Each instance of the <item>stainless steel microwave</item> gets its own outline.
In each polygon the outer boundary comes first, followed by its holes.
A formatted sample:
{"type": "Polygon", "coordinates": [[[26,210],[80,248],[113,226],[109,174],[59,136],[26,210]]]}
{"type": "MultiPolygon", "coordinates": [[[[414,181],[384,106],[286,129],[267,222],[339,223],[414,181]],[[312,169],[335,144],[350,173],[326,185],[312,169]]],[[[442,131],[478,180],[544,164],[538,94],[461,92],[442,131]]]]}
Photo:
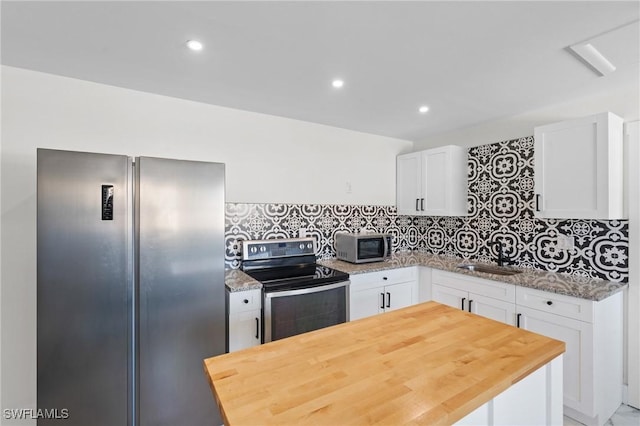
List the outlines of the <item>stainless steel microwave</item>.
{"type": "Polygon", "coordinates": [[[393,236],[389,234],[373,234],[337,233],[335,236],[335,243],[336,255],[338,259],[353,263],[361,263],[382,261],[391,256],[393,236]]]}

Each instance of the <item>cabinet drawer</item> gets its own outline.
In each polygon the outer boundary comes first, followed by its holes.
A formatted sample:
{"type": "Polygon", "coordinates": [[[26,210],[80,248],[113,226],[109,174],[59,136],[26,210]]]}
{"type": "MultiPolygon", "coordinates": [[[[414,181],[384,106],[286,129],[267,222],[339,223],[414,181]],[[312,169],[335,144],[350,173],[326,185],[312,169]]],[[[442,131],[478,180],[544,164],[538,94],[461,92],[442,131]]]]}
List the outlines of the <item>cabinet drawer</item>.
{"type": "Polygon", "coordinates": [[[516,292],[516,305],[523,306],[541,311],[550,313],[591,323],[593,322],[593,302],[591,301],[577,298],[524,287],[517,287],[516,292]]]}
{"type": "Polygon", "coordinates": [[[350,274],[351,288],[353,290],[360,290],[365,289],[373,285],[386,285],[417,280],[417,270],[415,266],[410,267],[394,269],[358,274],[350,274]]]}
{"type": "Polygon", "coordinates": [[[515,303],[515,285],[506,283],[499,282],[446,271],[436,270],[434,269],[432,275],[432,283],[443,285],[448,287],[470,292],[484,296],[512,303],[515,303]]]}
{"type": "Polygon", "coordinates": [[[261,290],[257,289],[252,290],[235,292],[228,292],[229,300],[229,314],[243,312],[252,310],[261,309],[262,305],[261,300],[261,290]]]}

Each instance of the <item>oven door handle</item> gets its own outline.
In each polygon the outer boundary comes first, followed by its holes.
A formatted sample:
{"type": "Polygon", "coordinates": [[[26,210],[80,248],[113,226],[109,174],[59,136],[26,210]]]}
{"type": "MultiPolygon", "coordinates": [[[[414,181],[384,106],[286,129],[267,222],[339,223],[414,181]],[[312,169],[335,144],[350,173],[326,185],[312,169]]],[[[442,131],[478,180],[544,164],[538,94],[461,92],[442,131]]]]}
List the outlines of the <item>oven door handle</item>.
{"type": "Polygon", "coordinates": [[[289,296],[308,294],[316,293],[334,289],[342,287],[348,287],[351,281],[347,280],[334,283],[313,287],[281,291],[270,292],[263,289],[265,298],[273,298],[289,296]]]}

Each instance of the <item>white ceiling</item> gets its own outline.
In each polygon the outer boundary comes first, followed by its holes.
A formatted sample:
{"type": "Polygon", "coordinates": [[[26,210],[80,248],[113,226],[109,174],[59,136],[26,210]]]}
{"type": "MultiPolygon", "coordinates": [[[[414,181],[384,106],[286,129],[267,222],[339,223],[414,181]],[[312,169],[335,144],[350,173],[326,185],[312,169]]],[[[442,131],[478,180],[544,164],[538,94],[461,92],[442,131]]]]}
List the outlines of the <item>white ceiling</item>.
{"type": "Polygon", "coordinates": [[[637,22],[640,17],[640,1],[437,2],[433,1],[272,2],[168,1],[54,2],[2,1],[2,64],[213,104],[330,125],[369,133],[417,141],[439,133],[515,115],[549,105],[628,86],[637,91],[640,69],[640,45],[637,22]],[[618,68],[610,75],[599,77],[565,49],[570,45],[597,37],[603,52],[618,68]],[[195,38],[203,42],[205,49],[198,54],[185,49],[184,41],[195,38]],[[330,81],[339,76],[346,84],[340,91],[331,87],[330,81]],[[419,114],[416,109],[424,103],[431,108],[428,114],[419,114]]]}

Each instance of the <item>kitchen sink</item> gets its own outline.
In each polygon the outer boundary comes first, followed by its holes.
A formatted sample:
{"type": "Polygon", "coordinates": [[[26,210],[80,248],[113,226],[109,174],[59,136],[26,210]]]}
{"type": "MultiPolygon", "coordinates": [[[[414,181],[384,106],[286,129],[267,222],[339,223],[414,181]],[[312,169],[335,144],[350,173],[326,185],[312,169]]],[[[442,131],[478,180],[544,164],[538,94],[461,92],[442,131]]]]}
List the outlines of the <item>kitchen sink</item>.
{"type": "Polygon", "coordinates": [[[522,271],[517,270],[505,267],[488,265],[480,264],[461,264],[456,266],[457,268],[464,269],[471,271],[499,275],[513,275],[521,273],[522,271]]]}

